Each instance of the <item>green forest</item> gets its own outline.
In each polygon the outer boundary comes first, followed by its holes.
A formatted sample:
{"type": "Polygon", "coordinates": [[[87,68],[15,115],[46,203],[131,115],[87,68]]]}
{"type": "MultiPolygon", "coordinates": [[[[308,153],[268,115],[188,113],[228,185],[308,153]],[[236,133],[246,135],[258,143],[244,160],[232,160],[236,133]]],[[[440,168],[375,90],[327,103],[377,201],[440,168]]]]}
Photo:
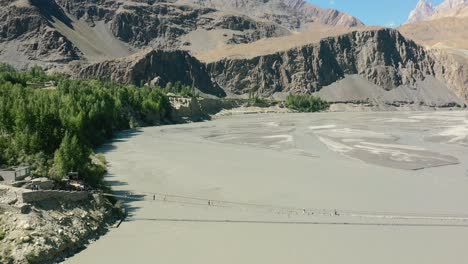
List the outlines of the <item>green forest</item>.
{"type": "MultiPolygon", "coordinates": [[[[81,178],[91,185],[98,185],[101,181],[106,169],[92,160],[93,149],[112,137],[116,131],[143,125],[152,125],[168,119],[170,114],[170,103],[163,89],[156,87],[138,87],[94,80],[75,80],[59,75],[48,75],[38,66],[25,71],[18,71],[7,65],[0,65],[0,167],[27,164],[32,166],[36,174],[59,180],[71,172],[78,172],[81,178]]],[[[171,84],[169,88],[174,91],[183,90],[188,93],[186,87],[171,84]]]]}
{"type": "MultiPolygon", "coordinates": [[[[183,85],[179,82],[167,84],[164,88],[156,87],[126,85],[96,80],[75,80],[62,75],[47,74],[39,67],[33,67],[24,71],[18,71],[8,65],[0,64],[0,168],[24,164],[32,166],[35,175],[60,180],[70,172],[78,172],[81,178],[90,185],[97,185],[101,183],[106,168],[93,154],[93,149],[112,137],[117,131],[147,125],[155,125],[170,119],[170,103],[166,93],[192,97],[197,96],[193,88],[183,85]]],[[[328,108],[328,104],[319,98],[308,95],[290,95],[284,104],[289,108],[304,112],[320,111],[328,108]]],[[[266,100],[255,97],[251,101],[262,106],[266,100]]]]}

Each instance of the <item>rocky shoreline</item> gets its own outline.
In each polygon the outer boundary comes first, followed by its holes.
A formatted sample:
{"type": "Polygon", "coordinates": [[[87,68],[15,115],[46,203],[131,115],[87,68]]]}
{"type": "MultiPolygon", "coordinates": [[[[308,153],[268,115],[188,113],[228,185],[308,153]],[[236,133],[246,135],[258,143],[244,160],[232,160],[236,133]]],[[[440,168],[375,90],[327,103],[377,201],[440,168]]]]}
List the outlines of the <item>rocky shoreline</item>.
{"type": "MultiPolygon", "coordinates": [[[[179,123],[200,121],[220,118],[227,116],[249,114],[254,114],[289,113],[293,113],[297,111],[285,107],[283,101],[273,100],[274,101],[267,100],[262,104],[251,103],[246,99],[221,99],[199,98],[200,99],[177,97],[171,97],[172,113],[171,117],[173,122],[179,123]]],[[[418,104],[414,102],[408,102],[404,101],[396,103],[375,104],[367,100],[362,101],[341,101],[329,102],[330,106],[327,112],[364,112],[375,111],[379,112],[396,111],[426,111],[449,110],[466,110],[468,106],[465,104],[449,104],[443,105],[431,104],[418,104]]]]}
{"type": "Polygon", "coordinates": [[[86,244],[106,233],[111,226],[119,219],[118,212],[110,201],[101,194],[90,194],[88,199],[80,201],[66,201],[54,199],[48,199],[37,202],[25,204],[14,197],[8,187],[2,186],[0,194],[0,240],[2,245],[0,249],[0,263],[7,264],[32,263],[56,263],[76,253],[84,248],[86,244]]]}

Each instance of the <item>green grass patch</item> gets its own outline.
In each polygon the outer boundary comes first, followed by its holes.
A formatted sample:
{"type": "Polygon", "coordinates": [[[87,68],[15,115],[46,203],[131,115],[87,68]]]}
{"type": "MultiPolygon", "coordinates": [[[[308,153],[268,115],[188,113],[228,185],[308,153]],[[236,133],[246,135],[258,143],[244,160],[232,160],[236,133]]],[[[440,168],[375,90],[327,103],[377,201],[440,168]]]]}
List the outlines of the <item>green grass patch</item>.
{"type": "Polygon", "coordinates": [[[289,95],[286,100],[285,103],[286,107],[300,112],[315,112],[324,111],[328,109],[330,105],[329,104],[329,103],[325,101],[318,97],[310,95],[289,95]]]}

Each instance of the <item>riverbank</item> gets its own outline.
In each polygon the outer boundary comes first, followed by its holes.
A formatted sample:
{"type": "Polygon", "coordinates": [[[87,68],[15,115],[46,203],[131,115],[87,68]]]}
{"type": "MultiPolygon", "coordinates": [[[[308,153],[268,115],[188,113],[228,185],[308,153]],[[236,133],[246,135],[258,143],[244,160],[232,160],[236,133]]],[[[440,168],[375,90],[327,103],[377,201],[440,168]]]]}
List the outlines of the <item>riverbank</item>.
{"type": "Polygon", "coordinates": [[[55,263],[73,254],[82,249],[91,241],[106,233],[112,224],[118,219],[115,208],[108,200],[100,194],[91,194],[84,192],[63,192],[52,195],[52,191],[28,191],[28,196],[22,195],[23,189],[0,185],[0,239],[1,243],[0,252],[0,264],[18,264],[29,263],[34,264],[55,263]],[[22,199],[27,197],[28,201],[22,199]]]}
{"type": "MultiPolygon", "coordinates": [[[[300,112],[286,107],[285,101],[277,100],[261,99],[260,103],[250,99],[231,99],[197,98],[174,96],[170,97],[171,107],[171,122],[178,123],[195,122],[220,118],[239,115],[264,114],[275,114],[298,113],[300,112]]],[[[350,101],[348,102],[330,102],[329,107],[320,112],[386,112],[427,111],[466,111],[467,105],[448,105],[444,106],[430,105],[422,105],[411,102],[391,103],[373,104],[366,101],[350,101]]]]}

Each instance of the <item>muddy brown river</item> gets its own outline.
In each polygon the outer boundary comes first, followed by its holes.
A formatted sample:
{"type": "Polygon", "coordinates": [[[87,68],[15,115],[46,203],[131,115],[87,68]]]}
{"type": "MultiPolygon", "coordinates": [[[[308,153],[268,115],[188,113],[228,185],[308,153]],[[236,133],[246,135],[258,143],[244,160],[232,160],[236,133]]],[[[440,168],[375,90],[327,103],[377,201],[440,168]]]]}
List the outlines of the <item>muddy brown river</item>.
{"type": "Polygon", "coordinates": [[[310,114],[270,114],[233,116],[202,123],[145,128],[126,132],[102,148],[110,164],[108,180],[117,194],[129,196],[126,202],[129,217],[119,226],[64,263],[308,263],[468,263],[468,121],[468,112],[435,112],[332,113],[310,114]]]}

